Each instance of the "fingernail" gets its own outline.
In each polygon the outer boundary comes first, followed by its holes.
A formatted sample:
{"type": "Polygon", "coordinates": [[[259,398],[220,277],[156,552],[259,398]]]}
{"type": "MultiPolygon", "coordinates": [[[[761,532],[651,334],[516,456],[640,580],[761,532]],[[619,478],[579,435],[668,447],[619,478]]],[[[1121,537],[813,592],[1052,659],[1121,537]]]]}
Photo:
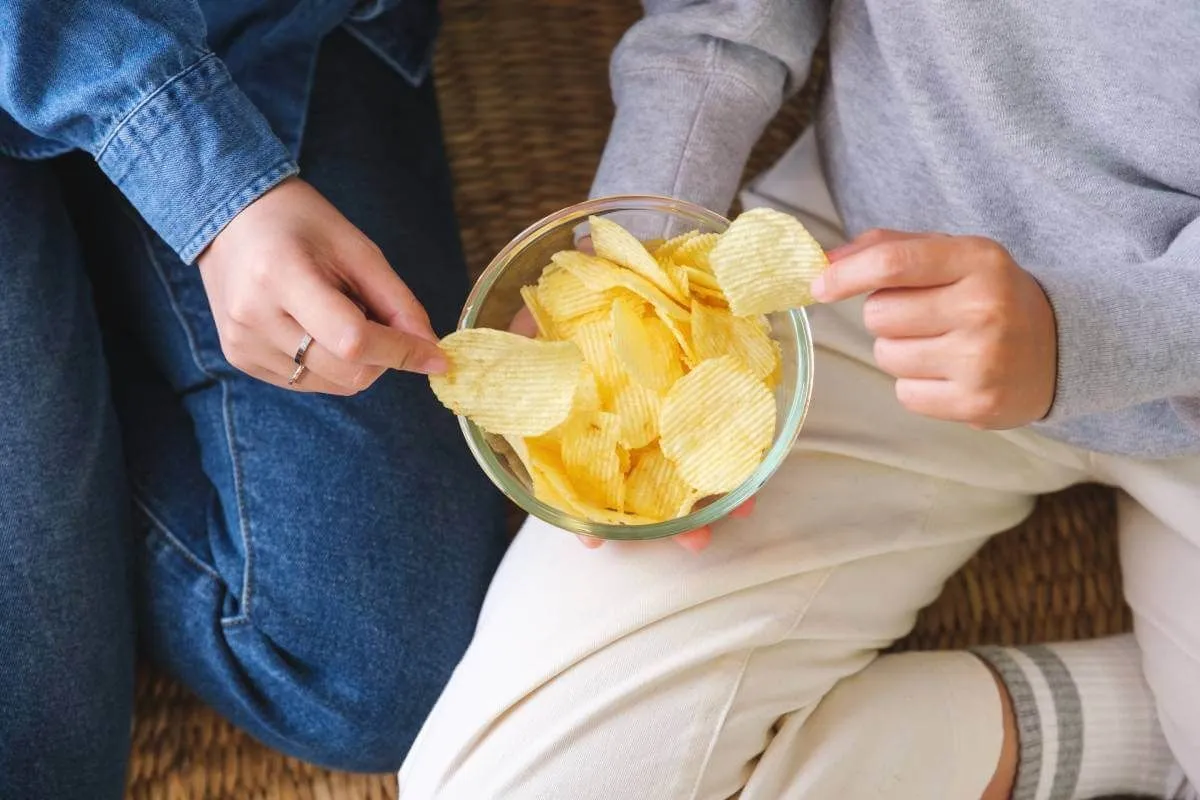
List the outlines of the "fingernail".
{"type": "Polygon", "coordinates": [[[438,375],[443,374],[449,370],[449,363],[444,354],[440,352],[435,352],[424,359],[417,367],[417,371],[429,375],[438,375]]]}
{"type": "Polygon", "coordinates": [[[824,275],[818,277],[810,284],[810,294],[816,299],[822,301],[825,299],[826,291],[826,283],[824,275]]]}

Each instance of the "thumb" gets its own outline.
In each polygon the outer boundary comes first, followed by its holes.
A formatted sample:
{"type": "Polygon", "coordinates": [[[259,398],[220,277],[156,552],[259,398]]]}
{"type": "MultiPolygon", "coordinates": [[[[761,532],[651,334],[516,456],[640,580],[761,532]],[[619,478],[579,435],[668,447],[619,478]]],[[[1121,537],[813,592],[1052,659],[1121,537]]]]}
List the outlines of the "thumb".
{"type": "Polygon", "coordinates": [[[449,363],[445,355],[435,343],[413,335],[408,335],[402,337],[389,366],[395,369],[428,375],[445,373],[449,367],[449,363]]]}

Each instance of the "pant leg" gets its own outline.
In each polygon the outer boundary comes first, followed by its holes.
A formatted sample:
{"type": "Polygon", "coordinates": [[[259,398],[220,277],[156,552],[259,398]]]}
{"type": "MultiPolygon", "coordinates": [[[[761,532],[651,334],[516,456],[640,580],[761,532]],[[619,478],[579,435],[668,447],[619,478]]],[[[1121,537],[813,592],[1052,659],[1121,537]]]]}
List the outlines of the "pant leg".
{"type": "Polygon", "coordinates": [[[1120,549],[1125,595],[1134,615],[1134,634],[1142,653],[1143,672],[1156,700],[1157,710],[1166,740],[1193,787],[1200,787],[1200,615],[1197,611],[1200,588],[1200,457],[1151,462],[1100,458],[1101,469],[1127,492],[1118,498],[1120,549]]]}
{"type": "MultiPolygon", "coordinates": [[[[135,495],[146,528],[140,567],[141,613],[149,652],[228,718],[261,740],[299,758],[345,769],[380,771],[395,769],[467,644],[489,579],[506,544],[501,499],[470,457],[454,417],[439,406],[422,376],[389,372],[371,390],[350,399],[295,393],[252,380],[231,368],[223,357],[198,273],[178,260],[129,213],[102,213],[104,225],[93,231],[109,257],[92,265],[106,289],[107,325],[123,343],[112,357],[122,371],[117,393],[135,495]]],[[[304,175],[372,238],[429,309],[435,328],[452,329],[467,290],[432,87],[411,88],[345,34],[334,34],[321,51],[301,164],[304,175]]],[[[118,201],[105,186],[82,191],[92,209],[118,201]]]]}
{"type": "Polygon", "coordinates": [[[119,798],[123,789],[132,707],[134,637],[129,577],[128,496],[101,343],[79,250],[51,166],[0,158],[0,446],[0,727],[0,797],[57,800],[119,798]]]}

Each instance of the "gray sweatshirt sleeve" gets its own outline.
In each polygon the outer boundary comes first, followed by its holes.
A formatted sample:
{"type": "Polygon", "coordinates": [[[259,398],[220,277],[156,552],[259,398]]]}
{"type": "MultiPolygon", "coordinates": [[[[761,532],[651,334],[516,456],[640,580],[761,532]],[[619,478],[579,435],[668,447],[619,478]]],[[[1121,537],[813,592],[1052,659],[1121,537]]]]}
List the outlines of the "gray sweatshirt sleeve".
{"type": "Polygon", "coordinates": [[[1052,423],[1087,414],[1114,411],[1150,401],[1170,399],[1178,406],[1191,408],[1200,396],[1200,220],[1194,220],[1178,234],[1168,249],[1156,259],[1137,265],[1118,265],[1107,268],[1096,264],[1083,264],[1072,270],[1038,273],[1037,277],[1054,308],[1058,330],[1058,382],[1055,400],[1046,421],[1052,423]]]}
{"type": "Polygon", "coordinates": [[[592,190],[592,196],[634,193],[662,194],[689,200],[722,213],[733,201],[742,169],[753,146],[788,94],[803,84],[816,45],[826,24],[828,0],[645,0],[645,17],[630,29],[614,52],[610,68],[616,116],[592,190]]]}

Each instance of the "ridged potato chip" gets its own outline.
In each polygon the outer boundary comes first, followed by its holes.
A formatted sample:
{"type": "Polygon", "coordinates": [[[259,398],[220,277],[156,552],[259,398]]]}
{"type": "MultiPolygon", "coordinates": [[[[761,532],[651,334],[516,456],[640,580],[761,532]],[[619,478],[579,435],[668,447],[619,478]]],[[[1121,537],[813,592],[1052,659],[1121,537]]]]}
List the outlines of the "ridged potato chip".
{"type": "Polygon", "coordinates": [[[626,508],[636,514],[659,520],[671,519],[688,513],[698,498],[696,492],[683,480],[674,464],[656,447],[645,450],[639,454],[626,480],[626,508]]]}
{"type": "Polygon", "coordinates": [[[664,399],[660,417],[660,445],[664,454],[673,462],[688,485],[702,494],[719,494],[733,490],[749,477],[759,465],[773,438],[776,414],[774,397],[761,380],[731,355],[704,361],[674,384],[664,399]]]}
{"type": "Polygon", "coordinates": [[[658,437],[658,421],[663,396],[635,381],[630,381],[617,393],[612,410],[620,421],[620,443],[629,450],[634,450],[648,445],[658,437]]]}
{"type": "Polygon", "coordinates": [[[521,296],[537,327],[540,338],[553,340],[561,338],[558,334],[553,319],[540,301],[536,287],[530,286],[525,286],[520,289],[521,296]]]}
{"type": "Polygon", "coordinates": [[[683,302],[684,298],[677,289],[655,258],[638,239],[615,222],[602,217],[592,216],[589,221],[593,246],[597,256],[640,275],[676,301],[683,302]]]}
{"type": "Polygon", "coordinates": [[[682,353],[684,366],[689,369],[695,365],[697,361],[691,339],[689,324],[660,313],[658,316],[675,340],[682,353]]]}
{"type": "Polygon", "coordinates": [[[678,248],[688,241],[700,235],[698,231],[688,231],[671,238],[652,249],[653,256],[662,263],[663,260],[671,260],[678,248]]]}
{"type": "Polygon", "coordinates": [[[692,309],[692,339],[697,359],[702,360],[728,355],[735,357],[759,378],[764,380],[776,370],[781,360],[780,346],[756,318],[736,317],[724,310],[707,307],[696,302],[692,309]]]}
{"type": "Polygon", "coordinates": [[[580,378],[583,358],[575,343],[536,340],[503,331],[488,329],[470,329],[453,333],[441,340],[441,347],[450,364],[446,374],[429,376],[430,385],[440,401],[455,413],[467,417],[484,430],[499,435],[537,436],[560,424],[569,414],[580,378]]]}
{"type": "Polygon", "coordinates": [[[720,287],[715,278],[711,273],[696,267],[684,267],[687,274],[688,285],[690,289],[701,288],[714,293],[720,293],[720,287]]]}
{"type": "Polygon", "coordinates": [[[677,263],[695,268],[705,272],[712,272],[709,255],[721,236],[715,233],[705,233],[693,237],[679,245],[670,257],[677,263]]]}
{"type": "Polygon", "coordinates": [[[608,315],[580,326],[574,333],[571,339],[576,345],[594,375],[600,397],[606,407],[611,407],[617,392],[628,381],[629,377],[615,351],[613,345],[614,330],[611,310],[608,315]]]}
{"type": "Polygon", "coordinates": [[[767,313],[805,306],[814,302],[809,289],[811,282],[827,268],[828,261],[820,245],[794,217],[769,208],[758,208],[743,213],[732,222],[708,255],[709,262],[734,314],[738,316],[767,313]]]}
{"type": "Polygon", "coordinates": [[[573,340],[579,328],[589,324],[607,319],[611,316],[610,305],[571,319],[559,320],[554,323],[560,340],[573,340]]]}
{"type": "Polygon", "coordinates": [[[562,460],[568,477],[581,496],[599,505],[620,511],[624,511],[624,476],[619,453],[620,443],[621,421],[614,413],[596,412],[591,418],[568,427],[563,433],[561,447],[562,460]]]}
{"type": "Polygon", "coordinates": [[[655,391],[664,392],[683,374],[681,353],[671,333],[657,317],[642,317],[631,310],[629,306],[617,303],[612,306],[612,349],[624,370],[633,380],[655,391]]]}
{"type": "Polygon", "coordinates": [[[686,306],[673,299],[642,276],[601,258],[576,251],[563,251],[552,255],[553,262],[578,278],[586,286],[594,291],[605,292],[619,287],[635,293],[651,303],[661,312],[681,320],[686,320],[689,312],[686,306]]]}
{"type": "Polygon", "coordinates": [[[576,275],[565,269],[545,271],[537,284],[537,297],[541,304],[556,323],[561,323],[599,311],[607,311],[611,299],[603,289],[595,289],[584,284],[576,275]]]}

